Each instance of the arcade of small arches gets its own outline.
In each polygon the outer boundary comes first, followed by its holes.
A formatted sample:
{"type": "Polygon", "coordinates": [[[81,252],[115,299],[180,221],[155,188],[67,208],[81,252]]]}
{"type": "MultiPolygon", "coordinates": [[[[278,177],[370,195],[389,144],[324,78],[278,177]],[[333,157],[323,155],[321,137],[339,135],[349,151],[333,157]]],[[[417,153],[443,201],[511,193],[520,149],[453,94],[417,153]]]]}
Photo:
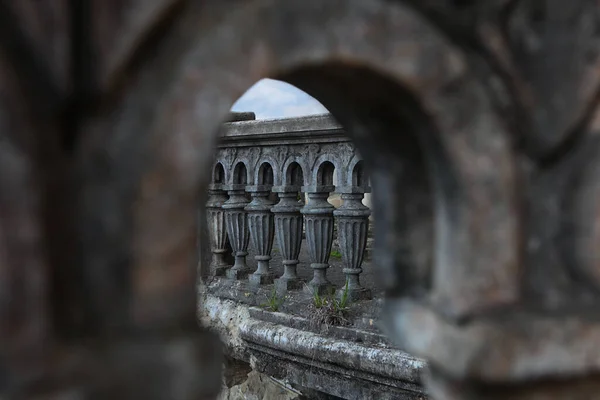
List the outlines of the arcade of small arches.
{"type": "Polygon", "coordinates": [[[329,115],[277,121],[242,121],[225,124],[213,168],[208,200],[206,205],[212,256],[209,274],[239,280],[247,279],[254,285],[275,284],[280,291],[297,290],[304,287],[320,294],[331,292],[334,288],[327,276],[332,245],[336,231],[347,284],[343,288],[351,300],[371,298],[371,291],[361,286],[360,278],[369,229],[370,209],[363,202],[365,195],[370,192],[369,181],[360,156],[339,125],[329,115]],[[296,270],[303,238],[308,248],[313,276],[306,286],[299,278],[296,270]],[[283,276],[275,277],[270,266],[271,254],[275,239],[281,252],[284,271],[283,276]],[[257,269],[252,271],[246,261],[250,243],[256,252],[257,269]],[[337,208],[328,200],[333,193],[340,195],[341,205],[337,208]],[[225,260],[230,247],[235,260],[232,266],[225,260]],[[296,124],[310,124],[312,130],[305,130],[296,124]],[[284,132],[264,134],[275,129],[284,132]],[[259,133],[252,129],[263,129],[259,133]]]}

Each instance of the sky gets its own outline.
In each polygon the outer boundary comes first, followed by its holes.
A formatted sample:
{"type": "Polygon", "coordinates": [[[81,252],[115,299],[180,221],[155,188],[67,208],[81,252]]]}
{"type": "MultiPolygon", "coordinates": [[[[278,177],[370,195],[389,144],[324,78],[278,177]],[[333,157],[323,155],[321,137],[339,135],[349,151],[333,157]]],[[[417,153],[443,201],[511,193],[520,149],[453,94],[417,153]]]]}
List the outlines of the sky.
{"type": "Polygon", "coordinates": [[[257,119],[285,118],[327,113],[327,109],[315,99],[304,92],[293,86],[284,82],[270,79],[263,79],[254,85],[243,95],[236,102],[232,107],[232,111],[248,111],[255,112],[257,119]]]}

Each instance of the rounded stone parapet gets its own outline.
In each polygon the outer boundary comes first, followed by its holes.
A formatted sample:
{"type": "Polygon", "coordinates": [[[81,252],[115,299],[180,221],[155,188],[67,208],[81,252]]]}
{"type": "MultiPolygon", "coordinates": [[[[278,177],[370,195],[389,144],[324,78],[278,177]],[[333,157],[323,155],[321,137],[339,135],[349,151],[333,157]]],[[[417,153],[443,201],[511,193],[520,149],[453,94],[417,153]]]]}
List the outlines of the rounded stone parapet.
{"type": "Polygon", "coordinates": [[[272,185],[248,185],[246,186],[245,187],[245,191],[250,192],[248,193],[267,192],[271,192],[272,190],[272,185]]]}
{"type": "Polygon", "coordinates": [[[283,195],[285,196],[280,196],[281,201],[272,207],[271,210],[274,213],[280,214],[285,213],[294,213],[298,212],[298,214],[303,207],[303,204],[298,201],[294,196],[287,196],[283,195]]]}
{"type": "Polygon", "coordinates": [[[304,187],[297,185],[280,185],[278,186],[273,186],[271,187],[271,191],[275,193],[297,193],[302,191],[304,187]]]}
{"type": "Polygon", "coordinates": [[[327,193],[334,192],[336,188],[334,185],[309,185],[307,186],[303,186],[301,187],[301,191],[305,193],[327,193]]]}
{"type": "Polygon", "coordinates": [[[307,196],[308,200],[307,204],[301,209],[302,214],[306,216],[315,215],[329,215],[333,216],[333,210],[336,208],[326,200],[329,198],[329,192],[309,192],[307,196]]]}
{"type": "Polygon", "coordinates": [[[228,185],[223,185],[223,190],[230,191],[245,191],[247,185],[243,184],[226,184],[228,185]]]}
{"type": "Polygon", "coordinates": [[[369,186],[337,186],[335,189],[336,193],[343,194],[360,194],[371,193],[371,187],[369,186]]]}

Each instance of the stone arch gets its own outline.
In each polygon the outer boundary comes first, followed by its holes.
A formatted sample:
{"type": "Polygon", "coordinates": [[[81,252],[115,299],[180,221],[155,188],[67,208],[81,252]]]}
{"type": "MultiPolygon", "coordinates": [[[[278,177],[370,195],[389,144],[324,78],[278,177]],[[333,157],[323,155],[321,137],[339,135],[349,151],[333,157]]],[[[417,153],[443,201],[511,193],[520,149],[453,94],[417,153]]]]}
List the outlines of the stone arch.
{"type": "Polygon", "coordinates": [[[346,171],[346,177],[345,184],[350,187],[350,186],[369,187],[370,185],[370,178],[366,172],[364,164],[364,160],[359,155],[354,155],[348,164],[346,171]],[[360,174],[360,176],[357,175],[360,174]]]}
{"type": "Polygon", "coordinates": [[[267,156],[262,156],[259,160],[255,169],[254,178],[253,182],[258,185],[259,183],[260,168],[266,163],[271,166],[273,177],[273,181],[272,185],[276,186],[281,184],[281,168],[273,157],[267,156]]]}
{"type": "Polygon", "coordinates": [[[224,184],[227,182],[225,172],[225,168],[224,168],[222,163],[218,161],[214,166],[213,168],[212,183],[217,184],[224,184]]]}
{"type": "Polygon", "coordinates": [[[304,185],[304,173],[301,165],[297,161],[292,161],[287,167],[285,171],[285,185],[293,186],[297,186],[299,187],[304,185]]]}
{"type": "Polygon", "coordinates": [[[248,185],[249,183],[250,173],[245,162],[243,161],[236,161],[233,165],[233,169],[231,175],[231,184],[239,184],[248,185]]]}
{"type": "Polygon", "coordinates": [[[323,174],[331,173],[331,182],[327,185],[334,185],[334,182],[337,182],[337,186],[343,185],[344,174],[340,167],[339,162],[335,157],[335,154],[327,153],[319,156],[314,162],[312,168],[312,173],[310,185],[320,185],[328,179],[323,174]]]}
{"type": "MultiPolygon", "coordinates": [[[[144,227],[168,226],[175,216],[192,221],[196,213],[198,185],[208,183],[208,173],[203,172],[222,121],[235,100],[256,81],[267,76],[287,81],[315,97],[343,124],[359,149],[371,173],[376,208],[386,211],[376,215],[378,268],[385,278],[387,292],[399,298],[426,293],[447,318],[466,318],[489,308],[511,305],[518,299],[522,237],[519,233],[515,160],[509,136],[497,117],[489,97],[477,74],[485,74],[484,69],[469,69],[469,59],[417,12],[400,2],[352,0],[291,0],[284,2],[250,0],[234,11],[225,6],[212,10],[211,21],[221,21],[216,28],[205,19],[201,3],[191,5],[185,14],[188,21],[205,21],[187,35],[171,34],[157,51],[162,68],[180,72],[174,80],[150,84],[165,70],[150,65],[138,77],[154,89],[143,97],[156,96],[151,105],[141,105],[136,122],[114,119],[114,134],[133,131],[146,133],[140,144],[151,144],[155,162],[144,174],[171,173],[171,179],[163,179],[154,191],[183,200],[174,203],[140,195],[135,229],[144,233],[144,227]],[[144,121],[150,110],[158,117],[144,121]],[[355,27],[375,27],[368,33],[355,27]],[[473,160],[486,160],[474,169],[473,160]],[[425,232],[415,241],[414,231],[425,232]],[[190,156],[190,149],[202,149],[190,156]]],[[[140,265],[165,265],[171,254],[166,246],[161,253],[138,254],[135,260],[140,265]]],[[[410,326],[410,317],[395,320],[396,314],[390,314],[394,333],[399,339],[410,326]]],[[[187,257],[180,257],[174,269],[192,265],[193,245],[187,257]]],[[[195,227],[183,225],[178,237],[195,237],[195,227]]],[[[125,98],[123,106],[141,93],[125,98]]],[[[407,342],[406,347],[421,353],[407,342]]]]}
{"type": "Polygon", "coordinates": [[[255,180],[255,185],[264,185],[273,186],[275,183],[275,169],[271,163],[267,161],[261,161],[256,169],[255,180]]]}
{"type": "Polygon", "coordinates": [[[309,184],[308,179],[310,174],[309,173],[310,170],[307,165],[304,157],[291,156],[284,162],[282,170],[282,185],[292,185],[290,177],[287,172],[290,172],[290,166],[295,163],[300,169],[301,174],[303,179],[299,186],[305,186],[309,184]]]}
{"type": "Polygon", "coordinates": [[[352,181],[352,185],[358,187],[362,187],[366,186],[366,173],[364,167],[364,162],[360,159],[354,166],[352,170],[348,171],[352,181]]]}

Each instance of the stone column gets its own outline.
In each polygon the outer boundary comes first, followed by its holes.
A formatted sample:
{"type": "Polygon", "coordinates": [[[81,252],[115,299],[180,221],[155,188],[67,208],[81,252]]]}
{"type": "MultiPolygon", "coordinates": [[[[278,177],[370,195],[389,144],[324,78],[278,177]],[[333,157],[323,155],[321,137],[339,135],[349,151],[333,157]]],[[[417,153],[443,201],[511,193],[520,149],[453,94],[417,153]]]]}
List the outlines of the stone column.
{"type": "Polygon", "coordinates": [[[245,189],[245,185],[241,184],[234,184],[229,186],[228,194],[230,197],[222,206],[225,211],[225,217],[228,237],[232,248],[235,259],[234,266],[227,270],[227,277],[233,279],[245,279],[251,271],[246,262],[246,257],[248,253],[249,235],[247,216],[245,209],[249,202],[246,197],[245,189]]]}
{"type": "Polygon", "coordinates": [[[212,255],[212,261],[210,265],[210,275],[215,276],[223,276],[228,266],[225,256],[228,251],[227,238],[227,231],[225,221],[225,213],[223,209],[223,205],[227,200],[227,194],[223,189],[221,184],[210,184],[208,191],[208,200],[206,204],[206,211],[210,244],[212,255]]]}
{"type": "MultiPolygon", "coordinates": [[[[337,231],[340,250],[344,267],[343,271],[346,276],[346,284],[348,289],[348,300],[353,301],[362,300],[371,298],[371,291],[361,286],[359,279],[362,269],[361,267],[363,260],[367,242],[369,223],[370,209],[361,203],[364,196],[365,189],[354,187],[337,189],[341,193],[342,205],[334,211],[338,227],[337,231]]],[[[346,288],[346,286],[339,289],[338,294],[342,296],[346,288]]]]}
{"type": "Polygon", "coordinates": [[[334,220],[333,216],[334,206],[327,202],[328,195],[334,190],[334,186],[311,186],[302,188],[308,197],[306,205],[300,211],[304,215],[306,239],[311,260],[311,267],[313,270],[313,278],[308,284],[309,289],[320,294],[330,293],[333,289],[332,285],[326,277],[326,272],[329,267],[329,259],[331,251],[333,236],[334,220]]]}
{"type": "Polygon", "coordinates": [[[282,186],[273,188],[274,192],[278,193],[280,200],[271,210],[275,217],[275,225],[278,245],[283,259],[284,274],[275,281],[278,291],[284,291],[296,289],[300,289],[302,285],[302,281],[298,278],[296,269],[302,242],[303,224],[303,218],[301,213],[302,203],[298,199],[299,186],[282,186]]]}
{"type": "Polygon", "coordinates": [[[252,201],[245,208],[247,214],[250,236],[253,246],[256,251],[257,270],[249,276],[249,281],[253,284],[260,285],[273,283],[273,274],[269,267],[275,231],[274,224],[274,217],[271,209],[274,203],[269,198],[271,185],[256,185],[254,186],[247,186],[247,191],[251,193],[252,201]]]}

